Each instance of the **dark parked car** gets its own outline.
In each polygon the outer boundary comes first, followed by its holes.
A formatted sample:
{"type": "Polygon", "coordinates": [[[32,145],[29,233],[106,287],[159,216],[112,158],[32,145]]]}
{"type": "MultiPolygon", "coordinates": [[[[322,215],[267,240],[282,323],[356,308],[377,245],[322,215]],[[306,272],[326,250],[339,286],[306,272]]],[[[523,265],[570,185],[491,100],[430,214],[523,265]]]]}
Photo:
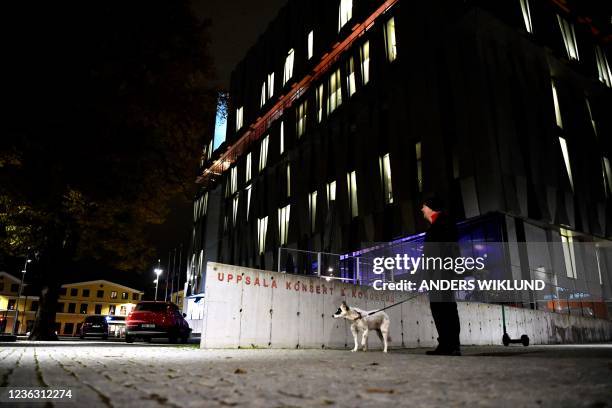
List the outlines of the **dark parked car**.
{"type": "Polygon", "coordinates": [[[102,337],[102,339],[107,339],[109,334],[109,328],[107,320],[105,316],[87,316],[83,322],[80,331],[79,335],[81,339],[85,338],[87,336],[93,336],[102,337]]]}
{"type": "Polygon", "coordinates": [[[140,302],[128,316],[126,320],[126,342],[131,343],[136,338],[140,338],[149,341],[153,338],[167,337],[171,343],[176,343],[179,338],[183,343],[187,343],[191,330],[188,324],[184,319],[185,315],[181,314],[177,306],[170,302],[158,302],[149,301],[145,302],[140,302]]]}

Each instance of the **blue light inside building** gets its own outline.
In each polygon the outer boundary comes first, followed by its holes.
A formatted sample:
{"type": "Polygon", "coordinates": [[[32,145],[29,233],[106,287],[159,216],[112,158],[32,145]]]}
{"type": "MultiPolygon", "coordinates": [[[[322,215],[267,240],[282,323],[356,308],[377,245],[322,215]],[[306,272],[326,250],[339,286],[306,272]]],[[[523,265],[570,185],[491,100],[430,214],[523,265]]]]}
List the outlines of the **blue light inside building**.
{"type": "Polygon", "coordinates": [[[224,142],[226,138],[227,122],[227,98],[224,94],[220,94],[217,101],[217,105],[214,136],[213,150],[215,150],[224,142]]]}

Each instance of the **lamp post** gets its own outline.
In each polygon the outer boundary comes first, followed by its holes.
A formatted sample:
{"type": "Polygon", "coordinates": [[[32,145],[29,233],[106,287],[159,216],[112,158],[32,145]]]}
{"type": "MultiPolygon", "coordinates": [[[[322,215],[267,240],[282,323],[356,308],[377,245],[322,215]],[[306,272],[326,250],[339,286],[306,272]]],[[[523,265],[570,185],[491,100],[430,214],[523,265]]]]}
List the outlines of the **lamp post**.
{"type": "Polygon", "coordinates": [[[155,301],[157,301],[157,297],[159,280],[159,276],[160,276],[162,272],[160,260],[158,260],[158,267],[154,269],[154,272],[156,276],[156,280],[153,282],[156,284],[155,295],[155,301]]]}
{"type": "MultiPolygon", "coordinates": [[[[32,262],[32,260],[27,257],[24,266],[24,268],[22,271],[22,275],[20,283],[18,295],[17,299],[15,303],[15,317],[12,331],[13,335],[17,335],[16,330],[19,313],[19,300],[21,299],[25,276],[27,269],[28,264],[32,262]]],[[[25,310],[26,306],[24,302],[24,316],[25,314],[25,310]]]]}

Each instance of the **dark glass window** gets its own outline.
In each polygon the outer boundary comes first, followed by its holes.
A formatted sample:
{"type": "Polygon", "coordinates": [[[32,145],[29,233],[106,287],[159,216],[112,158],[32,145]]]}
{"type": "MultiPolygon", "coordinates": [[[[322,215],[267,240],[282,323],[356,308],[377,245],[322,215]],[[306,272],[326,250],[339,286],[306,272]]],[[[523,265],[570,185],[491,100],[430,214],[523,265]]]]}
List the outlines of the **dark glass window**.
{"type": "Polygon", "coordinates": [[[102,305],[100,304],[96,304],[95,307],[95,314],[98,315],[102,314],[102,305]]]}
{"type": "Polygon", "coordinates": [[[80,313],[83,314],[87,314],[88,308],[88,304],[86,303],[82,303],[80,306],[80,313]]]}
{"type": "Polygon", "coordinates": [[[135,300],[139,300],[139,294],[137,293],[133,293],[132,295],[132,299],[135,300]]]}
{"type": "Polygon", "coordinates": [[[97,298],[103,298],[104,296],[104,290],[98,290],[97,293],[97,298]]]}
{"type": "Polygon", "coordinates": [[[82,294],[83,297],[89,297],[90,295],[90,290],[88,289],[83,289],[82,294]]]}
{"type": "Polygon", "coordinates": [[[76,311],[76,303],[69,303],[68,306],[68,313],[75,313],[76,311]]]}
{"type": "Polygon", "coordinates": [[[16,299],[9,299],[7,309],[10,310],[15,310],[16,299]]]}
{"type": "Polygon", "coordinates": [[[65,323],[64,328],[63,334],[65,334],[72,335],[73,333],[74,327],[74,323],[65,323]]]}
{"type": "Polygon", "coordinates": [[[63,313],[64,309],[64,303],[60,302],[57,303],[56,312],[59,313],[63,313]]]}
{"type": "Polygon", "coordinates": [[[30,310],[33,311],[37,311],[39,306],[39,302],[37,301],[32,301],[30,310]]]}
{"type": "Polygon", "coordinates": [[[67,288],[61,288],[60,291],[60,295],[62,296],[66,296],[67,292],[67,288]]]}
{"type": "Polygon", "coordinates": [[[71,288],[70,293],[71,296],[77,296],[78,294],[78,289],[76,288],[71,288]]]}

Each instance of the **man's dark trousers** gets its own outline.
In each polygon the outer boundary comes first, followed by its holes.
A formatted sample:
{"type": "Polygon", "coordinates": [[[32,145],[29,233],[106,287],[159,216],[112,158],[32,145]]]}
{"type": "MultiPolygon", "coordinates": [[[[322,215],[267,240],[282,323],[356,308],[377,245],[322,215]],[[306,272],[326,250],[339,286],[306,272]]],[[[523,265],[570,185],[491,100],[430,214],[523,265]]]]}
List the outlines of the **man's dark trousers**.
{"type": "Polygon", "coordinates": [[[441,349],[450,351],[459,349],[460,345],[459,335],[460,333],[460,325],[456,302],[442,302],[432,301],[430,305],[433,318],[439,335],[438,342],[441,349]]]}

